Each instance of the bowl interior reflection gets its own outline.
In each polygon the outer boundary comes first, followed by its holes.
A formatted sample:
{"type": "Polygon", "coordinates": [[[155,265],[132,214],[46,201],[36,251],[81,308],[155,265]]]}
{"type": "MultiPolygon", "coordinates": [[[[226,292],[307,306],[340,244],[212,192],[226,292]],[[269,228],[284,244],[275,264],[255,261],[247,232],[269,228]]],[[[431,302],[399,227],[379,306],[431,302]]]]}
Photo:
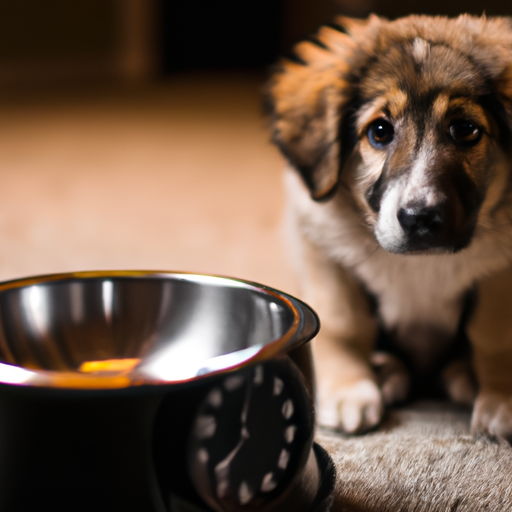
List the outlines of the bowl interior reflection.
{"type": "Polygon", "coordinates": [[[142,361],[147,373],[169,380],[190,377],[190,371],[196,372],[202,361],[249,348],[267,344],[284,336],[294,323],[294,313],[291,307],[277,296],[257,288],[235,280],[171,274],[153,276],[108,276],[93,278],[73,278],[45,281],[19,287],[13,287],[0,291],[0,361],[27,369],[53,371],[94,371],[96,362],[110,360],[114,368],[127,368],[142,361]],[[187,370],[186,363],[192,361],[194,370],[187,370]]]}

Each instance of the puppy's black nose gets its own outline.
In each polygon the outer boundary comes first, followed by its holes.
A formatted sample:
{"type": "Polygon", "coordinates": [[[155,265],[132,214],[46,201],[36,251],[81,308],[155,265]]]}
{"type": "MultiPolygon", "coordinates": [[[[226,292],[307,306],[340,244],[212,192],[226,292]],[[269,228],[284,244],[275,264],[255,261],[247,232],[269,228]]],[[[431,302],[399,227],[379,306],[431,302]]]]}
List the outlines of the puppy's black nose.
{"type": "Polygon", "coordinates": [[[441,205],[434,206],[407,206],[398,210],[397,217],[399,222],[405,234],[409,236],[421,236],[438,234],[444,226],[446,217],[445,210],[441,205]]]}

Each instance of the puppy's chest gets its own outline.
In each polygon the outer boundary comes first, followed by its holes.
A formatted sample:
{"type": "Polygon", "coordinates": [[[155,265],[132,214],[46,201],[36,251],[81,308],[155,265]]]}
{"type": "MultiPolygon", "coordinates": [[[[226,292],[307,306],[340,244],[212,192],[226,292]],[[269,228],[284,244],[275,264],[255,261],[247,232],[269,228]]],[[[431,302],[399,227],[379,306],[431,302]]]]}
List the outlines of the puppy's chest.
{"type": "Polygon", "coordinates": [[[363,285],[376,299],[377,311],[383,325],[387,330],[405,333],[423,331],[426,337],[425,331],[454,333],[458,326],[463,307],[465,294],[470,286],[455,268],[441,258],[394,255],[381,251],[370,260],[364,260],[353,268],[363,285]]]}
{"type": "Polygon", "coordinates": [[[410,365],[419,378],[423,378],[440,370],[446,363],[463,351],[464,340],[459,329],[469,290],[460,282],[456,282],[458,276],[451,273],[452,269],[443,267],[442,262],[412,260],[402,257],[402,261],[393,264],[389,263],[379,270],[363,268],[358,269],[367,289],[376,299],[377,312],[385,332],[380,338],[381,346],[377,348],[397,353],[410,365]]]}

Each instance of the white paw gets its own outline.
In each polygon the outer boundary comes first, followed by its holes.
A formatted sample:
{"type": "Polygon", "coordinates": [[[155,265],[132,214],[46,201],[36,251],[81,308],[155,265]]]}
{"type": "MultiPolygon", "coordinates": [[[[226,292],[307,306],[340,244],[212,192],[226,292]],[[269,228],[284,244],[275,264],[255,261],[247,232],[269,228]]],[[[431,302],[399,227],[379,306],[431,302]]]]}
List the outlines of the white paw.
{"type": "Polygon", "coordinates": [[[346,433],[357,433],[366,431],[374,427],[380,422],[384,410],[382,396],[380,391],[376,383],[370,380],[361,380],[352,385],[340,388],[333,394],[320,401],[317,418],[320,425],[329,427],[339,429],[346,433]]]}
{"type": "Polygon", "coordinates": [[[502,437],[512,442],[512,395],[503,393],[482,391],[477,397],[473,412],[471,428],[473,433],[481,433],[489,435],[502,437]]]}

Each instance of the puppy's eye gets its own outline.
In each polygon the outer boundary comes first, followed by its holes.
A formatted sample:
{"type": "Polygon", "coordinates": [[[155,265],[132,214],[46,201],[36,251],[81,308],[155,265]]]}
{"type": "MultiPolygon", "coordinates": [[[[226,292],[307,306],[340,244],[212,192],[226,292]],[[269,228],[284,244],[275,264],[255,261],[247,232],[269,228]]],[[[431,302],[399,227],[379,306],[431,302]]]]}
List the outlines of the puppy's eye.
{"type": "Polygon", "coordinates": [[[394,137],[394,129],[391,123],[390,123],[384,119],[377,119],[370,124],[368,131],[368,139],[372,146],[378,149],[382,149],[392,141],[394,137]]]}
{"type": "Polygon", "coordinates": [[[480,140],[482,133],[481,129],[476,124],[471,121],[465,120],[459,120],[454,122],[450,126],[449,131],[452,138],[456,143],[466,145],[474,145],[480,140]]]}

